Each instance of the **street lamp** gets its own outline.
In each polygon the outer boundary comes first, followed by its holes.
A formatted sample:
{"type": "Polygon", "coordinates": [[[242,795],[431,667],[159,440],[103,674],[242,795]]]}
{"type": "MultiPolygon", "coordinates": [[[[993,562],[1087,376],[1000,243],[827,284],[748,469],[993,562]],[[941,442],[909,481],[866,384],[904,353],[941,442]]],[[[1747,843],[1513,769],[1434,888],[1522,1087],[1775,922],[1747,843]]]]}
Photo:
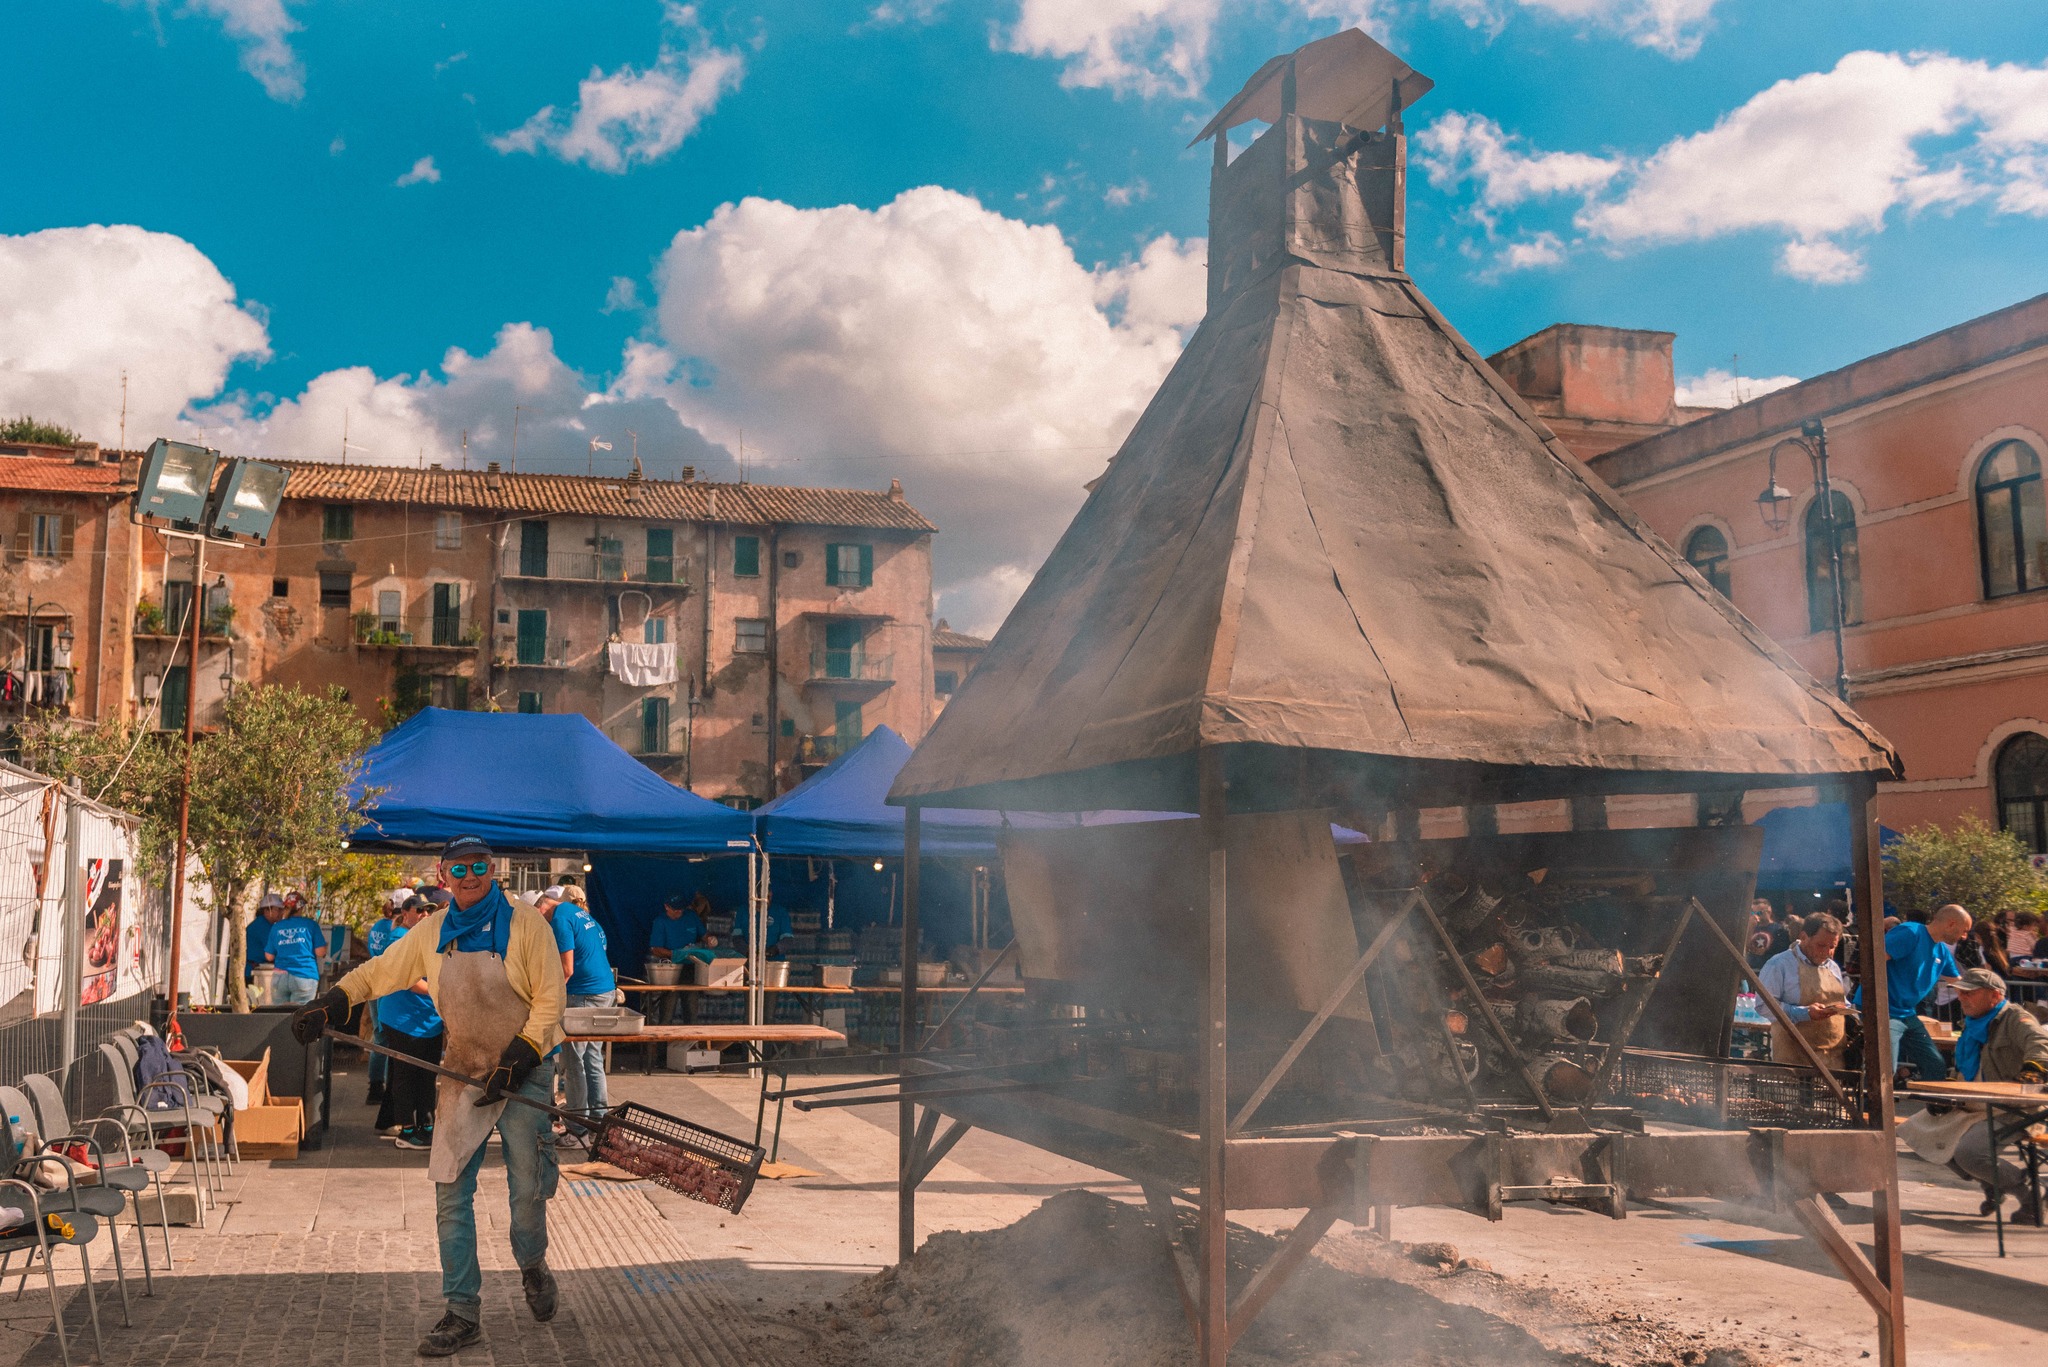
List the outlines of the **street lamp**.
{"type": "Polygon", "coordinates": [[[1800,436],[1783,439],[1770,448],[1766,489],[1756,497],[1761,518],[1773,532],[1783,532],[1790,523],[1790,507],[1794,496],[1778,481],[1777,464],[1781,450],[1803,453],[1809,461],[1816,490],[1829,559],[1830,573],[1831,623],[1837,666],[1834,689],[1841,700],[1848,703],[1850,694],[1849,676],[1846,668],[1844,635],[1846,610],[1839,526],[1835,518],[1824,423],[1817,418],[1803,422],[1800,436]]]}

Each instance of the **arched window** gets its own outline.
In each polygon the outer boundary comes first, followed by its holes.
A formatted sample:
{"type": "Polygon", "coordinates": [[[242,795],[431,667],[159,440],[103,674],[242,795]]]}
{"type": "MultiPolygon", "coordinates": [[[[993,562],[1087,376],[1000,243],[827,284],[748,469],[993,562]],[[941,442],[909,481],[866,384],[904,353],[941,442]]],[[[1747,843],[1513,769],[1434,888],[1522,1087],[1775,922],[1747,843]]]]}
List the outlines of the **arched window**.
{"type": "MultiPolygon", "coordinates": [[[[1815,499],[1805,514],[1805,557],[1810,632],[1832,631],[1834,604],[1833,573],[1821,500],[1815,499]]],[[[1834,522],[1839,543],[1843,590],[1844,622],[1851,625],[1862,621],[1859,555],[1854,511],[1846,496],[1839,492],[1831,492],[1834,522]]]]}
{"type": "Polygon", "coordinates": [[[1976,485],[1985,596],[1996,597],[2048,586],[2048,501],[2044,501],[2041,467],[2037,454],[2023,442],[2008,439],[1990,449],[1979,464],[1976,485]]]}
{"type": "Polygon", "coordinates": [[[2048,739],[2037,733],[2022,732],[2005,743],[1998,753],[1994,774],[2000,825],[2018,836],[2035,854],[2048,853],[2048,739]]]}
{"type": "Polygon", "coordinates": [[[1729,547],[1724,534],[1713,526],[1701,526],[1686,541],[1684,553],[1686,559],[1721,595],[1730,596],[1731,582],[1728,563],[1729,547]]]}

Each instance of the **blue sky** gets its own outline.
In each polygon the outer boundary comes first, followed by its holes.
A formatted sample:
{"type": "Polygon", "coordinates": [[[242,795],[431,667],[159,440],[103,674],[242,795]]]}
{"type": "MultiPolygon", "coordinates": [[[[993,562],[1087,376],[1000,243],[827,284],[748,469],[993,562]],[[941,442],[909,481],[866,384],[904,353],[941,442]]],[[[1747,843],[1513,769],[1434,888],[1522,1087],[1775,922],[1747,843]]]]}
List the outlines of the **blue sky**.
{"type": "Polygon", "coordinates": [[[293,0],[79,0],[15,9],[0,105],[0,315],[0,406],[60,418],[111,444],[127,371],[131,444],[174,429],[232,448],[333,459],[347,422],[352,460],[436,460],[510,458],[512,405],[520,404],[522,464],[619,467],[636,431],[652,474],[688,461],[732,475],[743,429],[755,478],[904,485],[941,522],[942,611],[984,628],[1000,616],[1198,318],[1207,154],[1183,144],[1264,57],[1357,19],[1438,84],[1412,114],[1410,270],[1483,351],[1564,319],[1673,330],[1681,377],[1735,369],[1757,381],[1808,375],[2048,289],[2048,15],[2034,3],[1790,5],[1731,0],[897,0],[892,4],[293,0]]]}

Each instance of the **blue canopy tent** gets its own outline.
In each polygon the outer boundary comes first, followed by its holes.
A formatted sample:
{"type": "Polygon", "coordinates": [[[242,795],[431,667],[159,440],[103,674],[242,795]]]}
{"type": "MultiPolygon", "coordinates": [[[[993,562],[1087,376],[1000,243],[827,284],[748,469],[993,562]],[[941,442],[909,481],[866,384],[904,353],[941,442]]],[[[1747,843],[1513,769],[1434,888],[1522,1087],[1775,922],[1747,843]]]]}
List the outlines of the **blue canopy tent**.
{"type": "MultiPolygon", "coordinates": [[[[1836,802],[1804,807],[1780,807],[1767,812],[1756,824],[1765,831],[1756,886],[1760,894],[1848,889],[1852,886],[1850,814],[1847,804],[1836,802]]],[[[1899,840],[1899,832],[1880,826],[1880,845],[1889,845],[1899,840]]]]}
{"type": "Polygon", "coordinates": [[[580,714],[485,713],[427,708],[394,729],[366,753],[360,788],[378,790],[367,823],[348,837],[353,849],[413,852],[433,849],[458,834],[478,834],[500,852],[565,852],[659,854],[743,853],[752,850],[752,818],[671,785],[622,750],[580,714]]]}

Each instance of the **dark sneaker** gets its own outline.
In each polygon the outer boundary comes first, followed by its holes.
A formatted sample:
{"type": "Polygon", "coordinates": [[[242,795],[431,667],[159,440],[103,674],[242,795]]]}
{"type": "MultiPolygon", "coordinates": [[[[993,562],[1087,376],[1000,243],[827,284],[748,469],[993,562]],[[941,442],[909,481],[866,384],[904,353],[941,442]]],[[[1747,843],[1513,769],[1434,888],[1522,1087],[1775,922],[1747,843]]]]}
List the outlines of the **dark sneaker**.
{"type": "Polygon", "coordinates": [[[527,1303],[536,1321],[547,1322],[556,1314],[558,1303],[558,1287],[553,1274],[543,1264],[522,1270],[522,1286],[527,1303]]]}
{"type": "Polygon", "coordinates": [[[381,1105],[385,1098],[385,1091],[380,1088],[371,1088],[364,1104],[372,1106],[381,1105]]]}
{"type": "Polygon", "coordinates": [[[422,1338],[416,1350],[418,1356],[433,1358],[452,1356],[463,1348],[480,1342],[482,1337],[479,1325],[462,1317],[451,1310],[422,1338]]]}
{"type": "Polygon", "coordinates": [[[417,1130],[405,1130],[395,1137],[396,1147],[400,1149],[425,1151],[431,1148],[431,1135],[417,1130]]]}

